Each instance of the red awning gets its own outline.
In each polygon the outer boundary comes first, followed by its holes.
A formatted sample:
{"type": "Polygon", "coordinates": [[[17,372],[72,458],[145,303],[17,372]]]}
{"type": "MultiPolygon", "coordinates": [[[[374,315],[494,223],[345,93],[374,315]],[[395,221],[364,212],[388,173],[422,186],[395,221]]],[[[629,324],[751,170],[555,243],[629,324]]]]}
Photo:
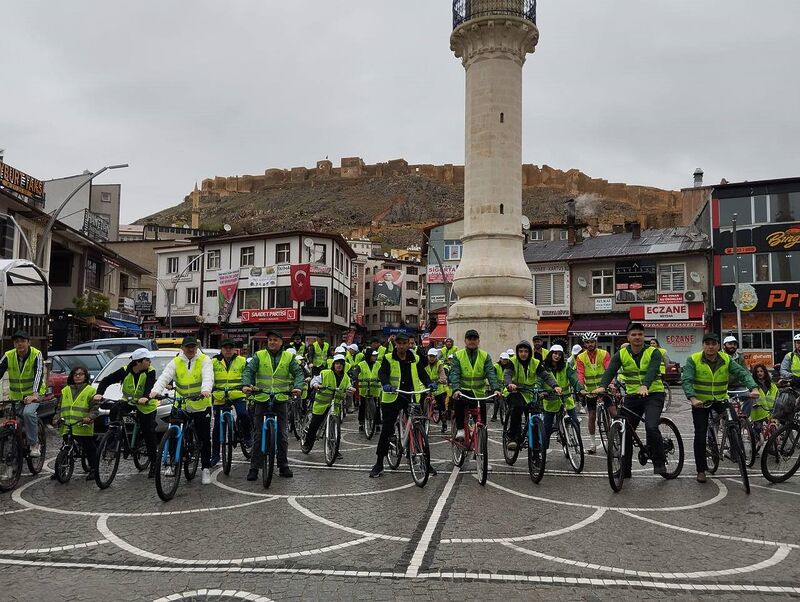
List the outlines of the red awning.
{"type": "Polygon", "coordinates": [[[124,331],[100,318],[96,318],[94,324],[101,332],[110,333],[120,333],[124,331]]]}
{"type": "Polygon", "coordinates": [[[428,338],[432,341],[444,341],[448,337],[447,332],[447,324],[438,324],[430,334],[428,338]]]}
{"type": "Polygon", "coordinates": [[[568,319],[542,319],[538,321],[537,330],[537,334],[555,336],[559,335],[563,336],[567,334],[571,321],[568,319]]]}

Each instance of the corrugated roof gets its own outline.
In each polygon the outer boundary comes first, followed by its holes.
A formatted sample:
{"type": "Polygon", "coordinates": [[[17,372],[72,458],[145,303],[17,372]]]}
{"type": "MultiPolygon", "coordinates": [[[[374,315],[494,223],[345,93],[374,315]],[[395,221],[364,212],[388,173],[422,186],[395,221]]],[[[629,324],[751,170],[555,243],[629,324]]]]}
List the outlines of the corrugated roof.
{"type": "Polygon", "coordinates": [[[700,251],[710,248],[710,242],[706,236],[697,229],[688,227],[667,228],[642,231],[640,239],[633,239],[630,232],[599,236],[588,238],[570,247],[567,241],[560,240],[556,241],[530,242],[524,252],[525,260],[530,263],[611,258],[700,251]]]}

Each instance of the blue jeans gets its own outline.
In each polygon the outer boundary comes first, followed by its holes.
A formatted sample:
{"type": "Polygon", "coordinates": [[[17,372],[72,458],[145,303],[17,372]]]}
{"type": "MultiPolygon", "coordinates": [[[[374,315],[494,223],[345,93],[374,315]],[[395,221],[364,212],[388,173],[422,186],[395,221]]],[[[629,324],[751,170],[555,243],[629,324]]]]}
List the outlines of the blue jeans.
{"type": "MultiPolygon", "coordinates": [[[[251,441],[252,437],[249,414],[247,410],[247,405],[244,399],[231,402],[234,408],[237,416],[240,421],[239,437],[247,444],[251,441]]],[[[224,406],[220,405],[213,405],[214,427],[212,439],[212,457],[218,458],[220,454],[220,436],[221,414],[224,406]]]]}
{"type": "Polygon", "coordinates": [[[40,404],[37,402],[33,402],[25,405],[22,412],[22,416],[29,446],[32,446],[38,443],[38,420],[37,411],[40,404]]]}
{"type": "MultiPolygon", "coordinates": [[[[545,435],[544,439],[545,445],[545,449],[549,449],[549,445],[550,437],[552,433],[557,412],[552,412],[544,411],[544,427],[545,435]]],[[[574,407],[566,412],[577,429],[580,429],[580,424],[578,418],[576,409],[574,407]]]]}

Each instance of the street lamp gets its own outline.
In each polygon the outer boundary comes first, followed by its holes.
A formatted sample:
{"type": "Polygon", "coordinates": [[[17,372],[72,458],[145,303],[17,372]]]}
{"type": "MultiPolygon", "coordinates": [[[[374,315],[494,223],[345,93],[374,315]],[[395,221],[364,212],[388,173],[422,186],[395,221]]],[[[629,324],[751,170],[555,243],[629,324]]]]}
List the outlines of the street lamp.
{"type": "Polygon", "coordinates": [[[52,213],[50,218],[42,233],[40,241],[37,250],[36,262],[40,267],[44,268],[44,254],[50,234],[59,215],[68,203],[83,187],[91,182],[96,177],[108,170],[127,168],[129,164],[118,164],[114,165],[106,166],[96,172],[89,174],[87,179],[82,182],[71,192],[57,209],[52,213]]]}
{"type": "Polygon", "coordinates": [[[156,279],[167,294],[167,315],[169,331],[169,336],[173,337],[172,312],[172,305],[176,296],[177,285],[180,280],[192,266],[194,264],[200,259],[209,254],[212,251],[206,251],[197,255],[189,261],[186,267],[177,275],[172,280],[173,286],[169,291],[160,279],[156,279]],[[172,294],[170,295],[170,290],[172,294]]]}
{"type": "Polygon", "coordinates": [[[5,213],[0,213],[0,217],[3,217],[11,221],[19,232],[26,246],[30,260],[33,260],[33,254],[32,249],[26,235],[23,230],[13,216],[9,214],[5,213]]]}

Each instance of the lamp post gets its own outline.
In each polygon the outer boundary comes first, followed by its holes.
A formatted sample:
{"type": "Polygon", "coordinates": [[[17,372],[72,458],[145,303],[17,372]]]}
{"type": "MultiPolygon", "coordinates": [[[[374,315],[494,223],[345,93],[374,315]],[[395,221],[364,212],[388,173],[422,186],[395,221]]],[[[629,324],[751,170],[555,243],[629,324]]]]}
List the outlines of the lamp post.
{"type": "MultiPolygon", "coordinates": [[[[428,242],[428,246],[433,253],[442,274],[442,281],[444,290],[446,307],[449,315],[451,300],[450,292],[442,260],[426,231],[423,230],[423,235],[428,242]]],[[[430,320],[430,307],[431,303],[430,292],[427,296],[428,310],[428,320],[430,320]]]]}
{"type": "Polygon", "coordinates": [[[738,213],[734,213],[732,220],[732,239],[734,263],[735,300],[737,324],[737,339],[740,346],[743,344],[742,337],[741,310],[741,294],[739,288],[740,284],[737,239],[737,223],[738,213]]]}
{"type": "Polygon", "coordinates": [[[169,331],[169,336],[173,337],[172,310],[172,305],[176,296],[177,285],[180,280],[198,260],[209,254],[212,251],[206,251],[197,255],[189,261],[185,268],[177,275],[171,279],[172,283],[172,287],[168,290],[161,280],[157,278],[157,281],[164,289],[167,294],[167,315],[169,331]],[[170,295],[170,290],[172,294],[170,295]]]}
{"type": "Polygon", "coordinates": [[[28,254],[28,258],[32,261],[34,260],[32,249],[26,235],[25,235],[24,231],[14,217],[9,214],[5,213],[0,213],[0,217],[6,218],[11,221],[19,232],[26,246],[28,254]]]}
{"type": "Polygon", "coordinates": [[[36,264],[43,268],[44,258],[44,254],[50,234],[61,211],[65,208],[67,204],[81,189],[92,181],[96,177],[108,170],[127,168],[128,163],[105,166],[96,172],[92,173],[71,192],[57,209],[52,213],[50,218],[42,233],[36,256],[36,264]]]}

